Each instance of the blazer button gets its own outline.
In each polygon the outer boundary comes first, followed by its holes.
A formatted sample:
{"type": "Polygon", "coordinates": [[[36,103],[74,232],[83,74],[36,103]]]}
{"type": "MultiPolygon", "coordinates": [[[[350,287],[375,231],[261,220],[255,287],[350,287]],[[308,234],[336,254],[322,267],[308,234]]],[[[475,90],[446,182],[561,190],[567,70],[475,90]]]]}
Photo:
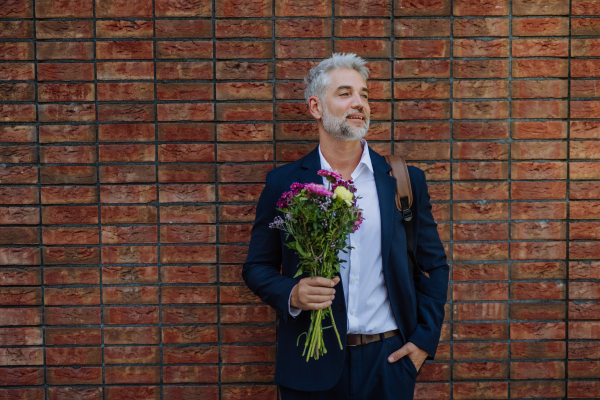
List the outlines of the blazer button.
{"type": "Polygon", "coordinates": [[[338,306],[339,311],[342,312],[344,311],[344,306],[345,305],[341,304],[338,306]]]}

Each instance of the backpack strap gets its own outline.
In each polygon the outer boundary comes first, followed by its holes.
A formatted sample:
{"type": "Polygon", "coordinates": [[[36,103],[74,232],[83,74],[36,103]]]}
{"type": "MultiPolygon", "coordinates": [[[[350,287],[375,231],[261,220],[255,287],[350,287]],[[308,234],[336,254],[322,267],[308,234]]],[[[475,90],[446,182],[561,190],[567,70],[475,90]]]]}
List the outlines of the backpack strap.
{"type": "Polygon", "coordinates": [[[422,274],[428,277],[427,273],[421,269],[417,262],[414,250],[414,234],[412,224],[412,212],[410,208],[413,200],[411,183],[406,162],[400,155],[386,155],[385,159],[392,168],[389,174],[396,179],[396,205],[403,217],[403,223],[405,230],[407,242],[407,246],[409,263],[414,271],[422,274]]]}

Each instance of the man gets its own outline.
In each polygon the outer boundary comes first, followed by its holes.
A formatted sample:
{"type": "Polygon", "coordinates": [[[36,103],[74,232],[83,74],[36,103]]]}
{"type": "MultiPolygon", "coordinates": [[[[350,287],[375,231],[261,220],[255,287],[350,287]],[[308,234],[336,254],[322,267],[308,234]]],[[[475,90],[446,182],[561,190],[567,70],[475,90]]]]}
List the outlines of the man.
{"type": "MultiPolygon", "coordinates": [[[[429,276],[414,272],[409,265],[405,230],[400,212],[395,205],[396,180],[387,173],[392,169],[384,158],[369,148],[363,137],[367,134],[370,114],[366,81],[368,74],[365,61],[353,54],[335,54],[311,70],[305,80],[307,84],[305,95],[319,131],[319,146],[300,160],[273,170],[267,176],[266,185],[259,199],[248,255],[242,273],[247,286],[264,301],[276,309],[279,317],[278,346],[275,382],[280,385],[282,400],[309,399],[412,399],[417,376],[424,361],[435,356],[444,315],[449,269],[431,210],[424,174],[419,168],[409,167],[413,196],[412,207],[415,256],[419,265],[429,276]],[[293,182],[326,183],[316,172],[320,169],[337,170],[345,180],[353,179],[359,197],[358,206],[363,209],[364,223],[348,239],[354,248],[347,254],[341,252],[341,279],[310,278],[304,275],[294,279],[299,260],[295,252],[284,246],[285,234],[268,226],[277,215],[276,202],[293,182]],[[309,329],[311,311],[331,306],[344,347],[341,351],[333,329],[323,330],[327,353],[317,360],[306,361],[302,356],[303,340],[298,341],[299,335],[309,329]]],[[[327,318],[323,325],[331,324],[327,318]]]]}

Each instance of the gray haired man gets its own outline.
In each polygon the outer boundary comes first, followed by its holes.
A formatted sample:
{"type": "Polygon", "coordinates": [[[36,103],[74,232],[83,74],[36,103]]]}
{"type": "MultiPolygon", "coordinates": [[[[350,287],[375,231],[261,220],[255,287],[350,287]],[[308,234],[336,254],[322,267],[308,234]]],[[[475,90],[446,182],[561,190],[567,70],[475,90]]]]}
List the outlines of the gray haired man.
{"type": "Polygon", "coordinates": [[[417,376],[425,360],[433,357],[436,351],[444,315],[449,269],[431,210],[424,173],[418,168],[408,167],[413,190],[412,219],[415,254],[419,269],[428,274],[417,274],[409,265],[403,216],[395,205],[396,180],[387,174],[391,168],[384,158],[370,149],[363,137],[367,134],[370,120],[369,93],[366,82],[369,73],[364,60],[353,54],[335,54],[311,70],[306,79],[306,99],[319,131],[319,146],[300,160],[275,169],[268,174],[265,188],[260,197],[248,255],[243,270],[243,277],[249,288],[268,304],[275,308],[280,318],[275,382],[280,385],[282,400],[309,399],[412,399],[417,376]],[[364,223],[347,238],[353,250],[338,255],[343,262],[340,277],[331,280],[320,277],[295,279],[298,257],[284,245],[286,238],[282,232],[268,227],[276,215],[275,203],[293,182],[326,183],[316,172],[320,169],[337,170],[345,180],[353,180],[359,197],[358,205],[363,211],[364,223]],[[307,362],[301,356],[303,346],[297,346],[297,337],[309,328],[311,311],[330,307],[334,310],[334,317],[346,348],[340,350],[333,330],[324,330],[324,340],[328,353],[318,360],[307,362]]]}

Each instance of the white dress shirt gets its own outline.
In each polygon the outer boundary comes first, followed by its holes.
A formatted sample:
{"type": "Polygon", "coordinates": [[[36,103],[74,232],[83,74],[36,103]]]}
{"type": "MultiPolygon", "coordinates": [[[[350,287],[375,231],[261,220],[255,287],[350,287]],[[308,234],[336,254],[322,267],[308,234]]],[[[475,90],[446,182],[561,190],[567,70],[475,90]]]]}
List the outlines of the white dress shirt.
{"type": "MultiPolygon", "coordinates": [[[[345,298],[348,321],[347,330],[348,334],[376,334],[392,330],[398,329],[391,307],[383,274],[381,248],[381,224],[380,209],[372,164],[367,143],[364,139],[361,139],[362,155],[360,162],[352,173],[351,177],[357,190],[354,194],[359,197],[358,202],[358,207],[363,210],[363,221],[359,229],[348,236],[349,244],[355,248],[346,253],[340,252],[341,265],[340,272],[345,298]]],[[[330,165],[323,156],[319,146],[321,169],[332,170],[330,165]]],[[[300,314],[301,309],[290,306],[289,313],[295,317],[300,314]]],[[[323,184],[327,189],[329,182],[323,176],[323,184]]]]}

